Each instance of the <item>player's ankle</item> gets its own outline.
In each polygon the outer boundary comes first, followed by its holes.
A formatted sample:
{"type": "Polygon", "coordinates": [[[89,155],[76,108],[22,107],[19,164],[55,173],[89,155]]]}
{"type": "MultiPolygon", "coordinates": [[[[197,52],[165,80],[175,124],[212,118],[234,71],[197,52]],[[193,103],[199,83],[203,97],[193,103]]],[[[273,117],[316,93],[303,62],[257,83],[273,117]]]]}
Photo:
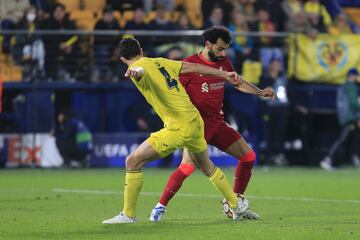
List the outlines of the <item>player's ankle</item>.
{"type": "Polygon", "coordinates": [[[163,203],[158,202],[155,207],[155,208],[159,207],[166,208],[166,204],[161,204],[163,203]]]}

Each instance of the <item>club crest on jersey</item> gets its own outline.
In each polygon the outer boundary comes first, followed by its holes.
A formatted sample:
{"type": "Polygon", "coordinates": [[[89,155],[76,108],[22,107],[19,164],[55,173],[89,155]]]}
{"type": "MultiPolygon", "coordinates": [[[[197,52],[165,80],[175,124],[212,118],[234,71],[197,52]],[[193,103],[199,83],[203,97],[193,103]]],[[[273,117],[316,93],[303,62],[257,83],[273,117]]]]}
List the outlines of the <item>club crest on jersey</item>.
{"type": "Polygon", "coordinates": [[[202,90],[200,91],[208,93],[209,91],[209,87],[207,83],[205,81],[201,86],[202,90]]]}

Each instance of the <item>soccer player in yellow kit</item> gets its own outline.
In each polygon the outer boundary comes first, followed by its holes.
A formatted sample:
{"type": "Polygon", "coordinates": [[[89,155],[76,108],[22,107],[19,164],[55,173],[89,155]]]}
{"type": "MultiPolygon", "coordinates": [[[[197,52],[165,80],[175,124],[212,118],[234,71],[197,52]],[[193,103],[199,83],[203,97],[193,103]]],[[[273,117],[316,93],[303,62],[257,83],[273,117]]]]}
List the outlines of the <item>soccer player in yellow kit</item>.
{"type": "Polygon", "coordinates": [[[143,176],[142,169],[143,165],[150,161],[164,157],[179,148],[186,148],[189,152],[190,157],[195,163],[210,180],[218,191],[229,201],[233,215],[234,220],[241,219],[248,207],[246,200],[236,196],[223,172],[213,164],[209,158],[207,148],[207,144],[204,138],[204,124],[199,112],[191,102],[189,97],[179,81],[179,74],[194,72],[205,75],[210,75],[220,77],[235,85],[240,84],[242,79],[237,73],[222,71],[209,67],[200,64],[169,60],[164,58],[151,58],[143,57],[143,52],[138,41],[132,38],[128,38],[120,41],[119,46],[120,59],[129,66],[125,75],[130,77],[136,86],[156,112],[164,123],[164,128],[159,131],[154,133],[126,158],[126,170],[124,196],[124,206],[120,214],[102,222],[106,224],[131,223],[136,222],[136,205],[143,181],[143,176]]]}

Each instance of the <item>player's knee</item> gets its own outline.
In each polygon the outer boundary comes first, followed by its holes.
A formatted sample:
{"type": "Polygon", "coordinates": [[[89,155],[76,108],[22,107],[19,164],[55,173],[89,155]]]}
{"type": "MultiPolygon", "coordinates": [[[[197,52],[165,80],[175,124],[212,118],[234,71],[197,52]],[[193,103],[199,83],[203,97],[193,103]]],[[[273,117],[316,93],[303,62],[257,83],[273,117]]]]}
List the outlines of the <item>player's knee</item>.
{"type": "Polygon", "coordinates": [[[195,166],[192,164],[183,163],[181,164],[180,164],[179,168],[186,176],[190,176],[194,171],[195,170],[195,166]]]}
{"type": "Polygon", "coordinates": [[[143,164],[141,160],[136,154],[137,153],[130,153],[132,154],[128,155],[125,161],[127,171],[128,170],[138,170],[142,168],[143,164]]]}
{"type": "Polygon", "coordinates": [[[255,162],[256,158],[256,153],[252,150],[251,150],[242,156],[241,157],[239,160],[239,161],[244,162],[252,163],[255,162]]]}
{"type": "Polygon", "coordinates": [[[208,177],[210,177],[216,167],[209,159],[209,164],[204,165],[203,167],[199,168],[202,173],[208,177]]]}

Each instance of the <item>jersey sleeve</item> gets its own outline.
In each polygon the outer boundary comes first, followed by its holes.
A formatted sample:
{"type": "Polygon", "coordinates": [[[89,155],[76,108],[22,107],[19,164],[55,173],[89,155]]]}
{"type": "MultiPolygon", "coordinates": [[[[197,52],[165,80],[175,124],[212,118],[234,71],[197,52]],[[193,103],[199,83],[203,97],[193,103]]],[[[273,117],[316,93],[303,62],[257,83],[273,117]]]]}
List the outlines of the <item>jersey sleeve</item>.
{"type": "Polygon", "coordinates": [[[181,61],[170,60],[165,58],[158,58],[158,60],[161,64],[162,63],[173,70],[176,75],[179,76],[183,65],[183,62],[181,61]]]}
{"type": "MultiPolygon", "coordinates": [[[[190,72],[188,73],[180,74],[180,78],[179,79],[182,85],[185,87],[188,85],[191,80],[191,79],[194,75],[194,73],[190,73],[190,72]]],[[[191,64],[191,58],[185,58],[184,57],[183,62],[190,62],[191,64]]]]}

